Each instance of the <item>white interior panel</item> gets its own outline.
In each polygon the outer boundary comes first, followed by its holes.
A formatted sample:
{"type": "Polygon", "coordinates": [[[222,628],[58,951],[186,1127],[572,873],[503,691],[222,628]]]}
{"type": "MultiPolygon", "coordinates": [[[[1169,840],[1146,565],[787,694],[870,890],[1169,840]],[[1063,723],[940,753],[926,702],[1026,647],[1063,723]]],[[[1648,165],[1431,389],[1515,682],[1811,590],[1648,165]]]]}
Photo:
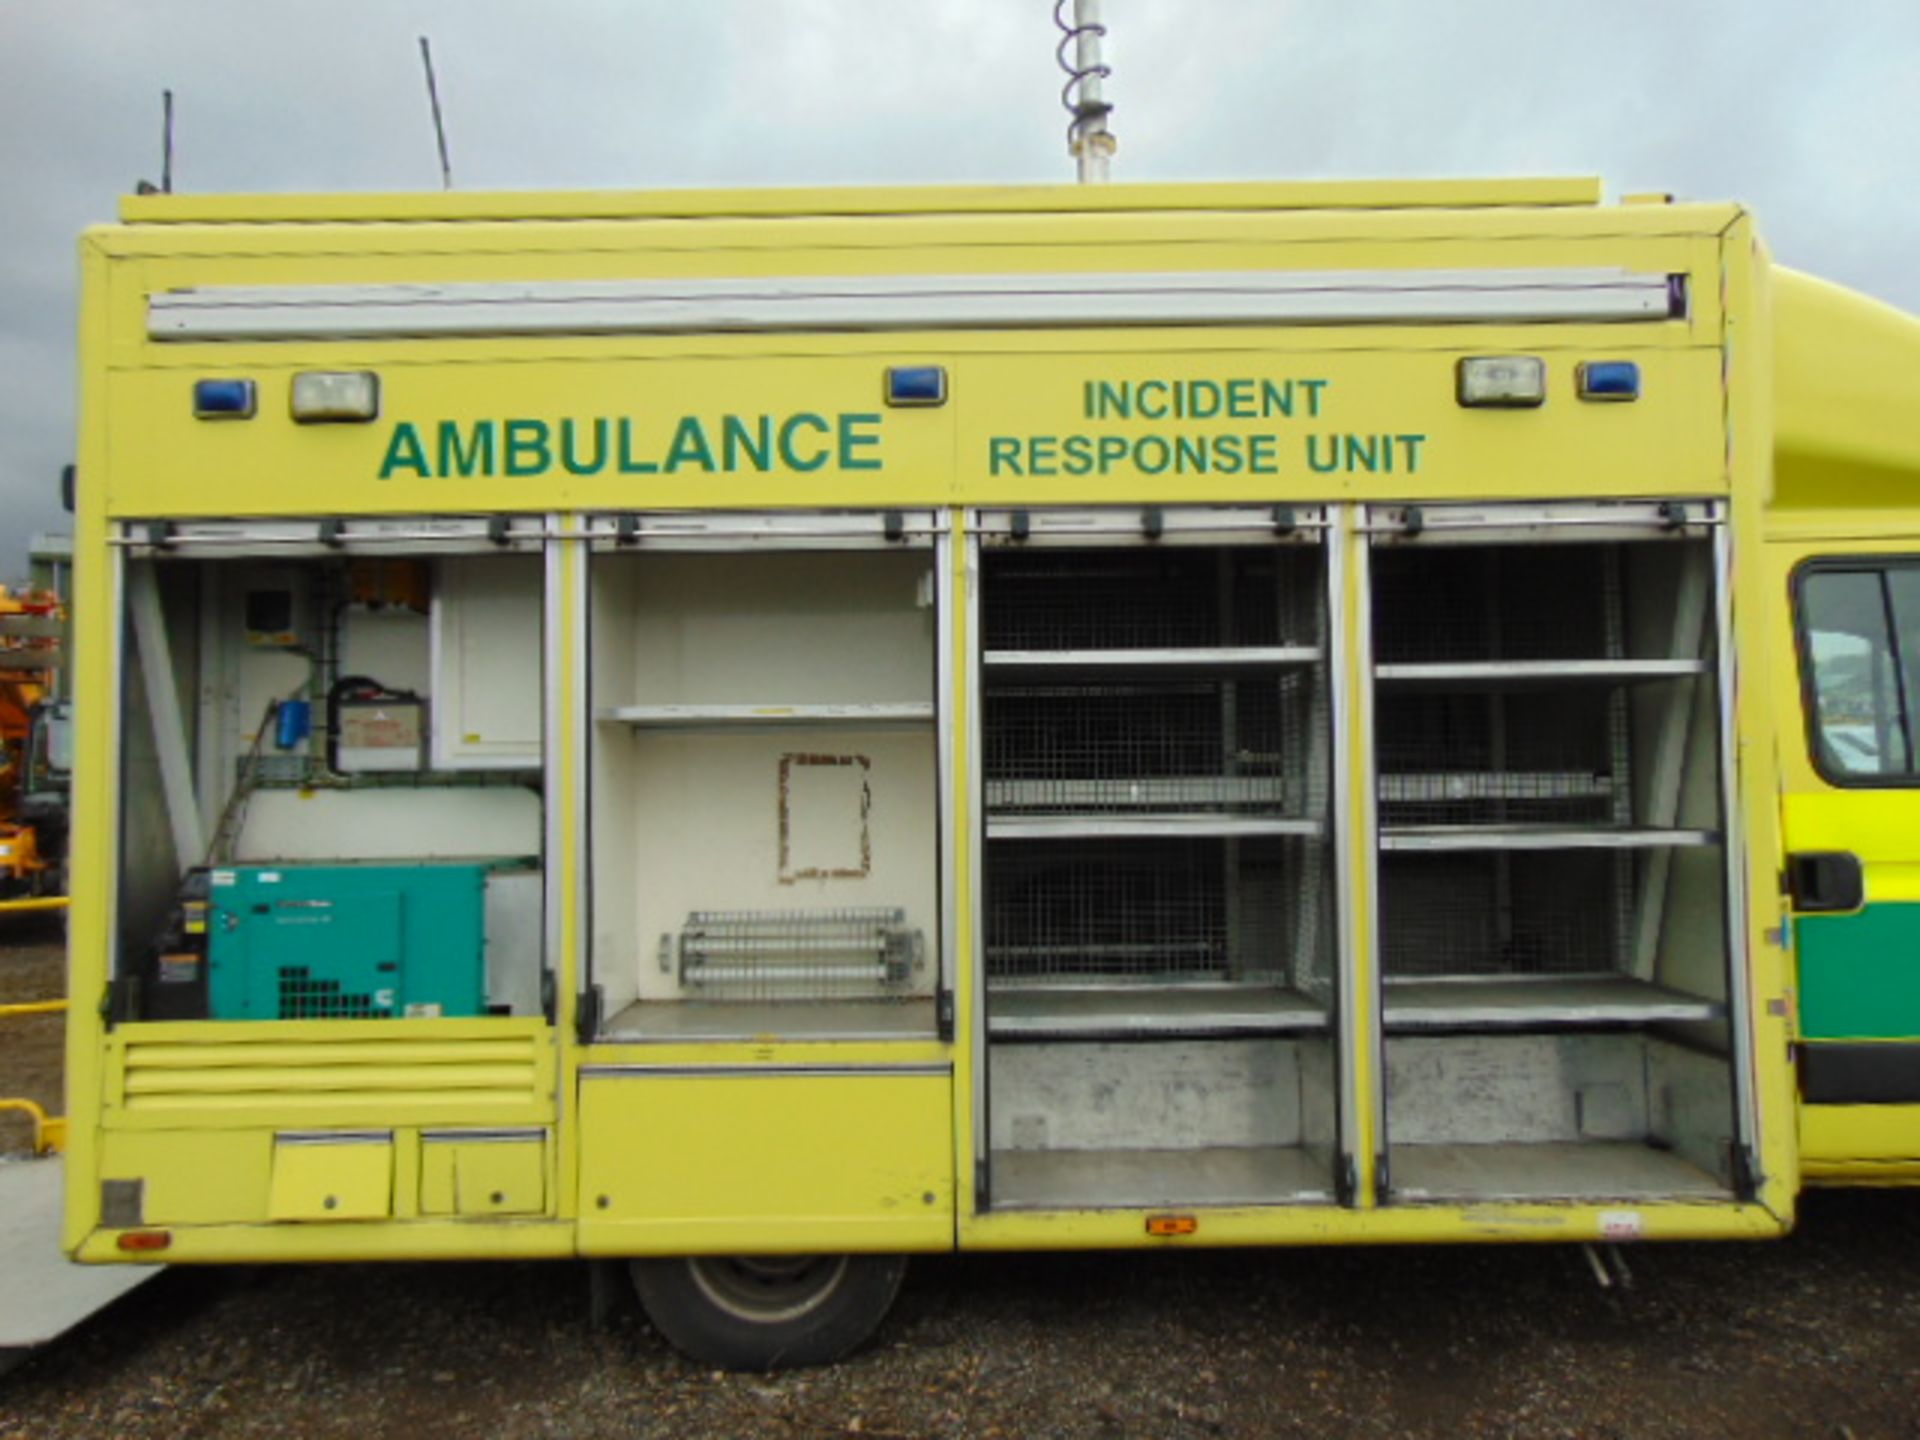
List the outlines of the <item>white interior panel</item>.
{"type": "MultiPolygon", "coordinates": [[[[631,871],[625,876],[599,868],[595,909],[611,918],[625,896],[641,998],[678,998],[680,985],[657,963],[661,938],[679,933],[690,912],[718,910],[822,910],[867,907],[899,908],[924,937],[927,959],[901,991],[931,993],[938,940],[935,746],[932,732],[787,728],[728,734],[636,731],[605,745],[606,751],[627,748],[632,784],[631,871]]],[[[600,930],[603,944],[619,945],[619,930],[610,925],[600,930]]]]}
{"type": "Polygon", "coordinates": [[[537,856],[541,853],[541,800],[532,790],[504,785],[481,788],[393,788],[294,790],[265,788],[251,795],[234,853],[238,861],[411,860],[537,856]]]}
{"type": "Polygon", "coordinates": [[[503,557],[450,557],[437,565],[433,600],[434,702],[432,709],[433,757],[435,768],[532,768],[541,764],[543,565],[538,555],[503,557]]]}
{"type": "Polygon", "coordinates": [[[919,701],[931,700],[934,613],[923,586],[932,566],[927,552],[843,554],[803,552],[638,557],[630,590],[632,692],[622,695],[597,685],[595,703],[602,708],[628,704],[761,705],[919,701]]]}

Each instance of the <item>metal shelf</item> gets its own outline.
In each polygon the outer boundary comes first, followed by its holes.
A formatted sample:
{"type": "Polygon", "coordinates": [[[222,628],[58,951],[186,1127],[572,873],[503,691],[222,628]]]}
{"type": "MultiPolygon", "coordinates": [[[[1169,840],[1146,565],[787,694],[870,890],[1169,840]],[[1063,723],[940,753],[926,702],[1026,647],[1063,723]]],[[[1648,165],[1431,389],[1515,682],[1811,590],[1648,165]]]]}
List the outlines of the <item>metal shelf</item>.
{"type": "Polygon", "coordinates": [[[857,726],[931,723],[935,713],[932,702],[893,702],[883,703],[764,705],[730,704],[702,705],[635,705],[604,708],[597,713],[598,720],[652,728],[722,728],[773,725],[826,725],[857,726]]]}
{"type": "Polygon", "coordinates": [[[1662,849],[1705,846],[1717,843],[1717,833],[1709,830],[1508,825],[1500,826],[1434,825],[1384,828],[1380,836],[1380,849],[1395,852],[1447,852],[1487,850],[1662,849]]]}
{"type": "Polygon", "coordinates": [[[987,1005],[989,1033],[995,1039],[1111,1039],[1316,1033],[1328,1028],[1327,1007],[1298,991],[1267,988],[1215,986],[1162,986],[990,988],[987,1005]]]}
{"type": "Polygon", "coordinates": [[[1375,678],[1382,686],[1499,690],[1575,684],[1612,685],[1661,681],[1702,676],[1708,672],[1707,661],[1700,659],[1603,659],[1595,660],[1428,662],[1379,664],[1375,669],[1375,678]]]}
{"type": "Polygon", "coordinates": [[[986,838],[1042,840],[1189,837],[1197,838],[1294,837],[1317,837],[1323,833],[1323,824],[1317,820],[1199,813],[1189,814],[1120,815],[1088,813],[1057,815],[990,814],[986,821],[986,838]]]}
{"type": "Polygon", "coordinates": [[[1035,678],[1056,681],[1162,678],[1213,678],[1250,675],[1317,664],[1324,656],[1317,646],[1262,646],[1258,647],[1215,647],[1059,650],[987,650],[982,653],[983,670],[989,682],[1035,678]]]}
{"type": "Polygon", "coordinates": [[[1528,1030],[1709,1021],[1725,1018],[1724,1004],[1625,976],[1576,976],[1386,982],[1383,998],[1383,1023],[1388,1032],[1407,1033],[1432,1030],[1489,1029],[1528,1030]]]}

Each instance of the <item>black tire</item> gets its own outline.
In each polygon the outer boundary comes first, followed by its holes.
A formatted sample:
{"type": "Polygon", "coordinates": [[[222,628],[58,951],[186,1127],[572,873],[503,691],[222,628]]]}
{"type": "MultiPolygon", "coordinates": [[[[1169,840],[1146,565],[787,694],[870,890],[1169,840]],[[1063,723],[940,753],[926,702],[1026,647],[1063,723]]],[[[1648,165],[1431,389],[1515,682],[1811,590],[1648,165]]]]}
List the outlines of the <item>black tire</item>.
{"type": "Polygon", "coordinates": [[[905,1274],[906,1257],[883,1255],[705,1257],[633,1260],[632,1281],[651,1322],[674,1347],[696,1361],[732,1370],[763,1371],[833,1363],[849,1354],[871,1337],[891,1307],[905,1274]]]}

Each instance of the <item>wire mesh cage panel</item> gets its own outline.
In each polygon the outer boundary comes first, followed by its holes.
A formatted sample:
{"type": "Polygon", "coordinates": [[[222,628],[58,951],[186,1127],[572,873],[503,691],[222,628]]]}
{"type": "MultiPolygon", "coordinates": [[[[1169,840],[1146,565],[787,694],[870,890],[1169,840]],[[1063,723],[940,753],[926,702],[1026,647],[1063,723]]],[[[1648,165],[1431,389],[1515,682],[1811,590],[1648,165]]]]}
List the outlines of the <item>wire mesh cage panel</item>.
{"type": "Polygon", "coordinates": [[[1258,981],[1309,984],[1327,973],[1325,846],[1304,836],[1250,840],[1164,838],[1075,842],[998,842],[987,856],[986,965],[990,984],[1105,981],[1258,981]]]}
{"type": "Polygon", "coordinates": [[[1371,557],[1375,660],[1381,664],[1492,660],[1597,659],[1620,653],[1608,644],[1619,635],[1619,545],[1557,543],[1521,546],[1380,546],[1371,557]]]}
{"type": "Polygon", "coordinates": [[[1627,818],[1618,802],[1627,798],[1625,713],[1616,690],[1590,685],[1556,690],[1396,692],[1384,686],[1375,704],[1376,742],[1381,822],[1386,825],[1473,824],[1556,824],[1603,825],[1627,818]]]}
{"type": "Polygon", "coordinates": [[[1320,556],[1317,546],[1246,547],[993,550],[982,556],[985,573],[983,624],[985,649],[1019,651],[1312,645],[1320,643],[1318,592],[1320,556]]]}
{"type": "Polygon", "coordinates": [[[675,974],[684,994],[693,997],[749,1001],[907,998],[915,972],[924,964],[923,934],[908,925],[903,910],[880,908],[853,908],[812,911],[786,910],[707,911],[690,913],[678,934],[661,937],[661,967],[675,974]]]}
{"type": "Polygon", "coordinates": [[[1483,852],[1389,855],[1382,858],[1380,888],[1382,971],[1388,980],[1445,977],[1569,976],[1615,973],[1623,968],[1636,869],[1632,858],[1594,849],[1551,852],[1483,852]]]}
{"type": "Polygon", "coordinates": [[[1307,728],[1313,723],[1319,679],[1317,667],[1252,679],[1187,679],[1073,687],[1043,685],[995,688],[988,697],[983,723],[987,805],[991,810],[1017,812],[1188,812],[1306,814],[1309,802],[1307,728]]]}

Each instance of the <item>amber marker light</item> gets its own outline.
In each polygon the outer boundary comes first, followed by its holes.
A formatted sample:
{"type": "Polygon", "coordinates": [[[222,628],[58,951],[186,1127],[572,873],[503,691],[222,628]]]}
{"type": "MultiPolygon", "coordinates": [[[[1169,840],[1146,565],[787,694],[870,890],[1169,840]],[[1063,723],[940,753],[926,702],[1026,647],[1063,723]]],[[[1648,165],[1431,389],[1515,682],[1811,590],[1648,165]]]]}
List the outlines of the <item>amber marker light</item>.
{"type": "Polygon", "coordinates": [[[1153,1215],[1146,1218],[1146,1232],[1151,1236],[1162,1238],[1174,1238],[1196,1234],[1198,1227],[1197,1217],[1190,1215],[1153,1215]]]}
{"type": "Polygon", "coordinates": [[[117,1237],[116,1244],[118,1249],[124,1252],[139,1253],[163,1251],[169,1248],[171,1243],[171,1232],[163,1230],[138,1230],[123,1232],[117,1237]]]}

